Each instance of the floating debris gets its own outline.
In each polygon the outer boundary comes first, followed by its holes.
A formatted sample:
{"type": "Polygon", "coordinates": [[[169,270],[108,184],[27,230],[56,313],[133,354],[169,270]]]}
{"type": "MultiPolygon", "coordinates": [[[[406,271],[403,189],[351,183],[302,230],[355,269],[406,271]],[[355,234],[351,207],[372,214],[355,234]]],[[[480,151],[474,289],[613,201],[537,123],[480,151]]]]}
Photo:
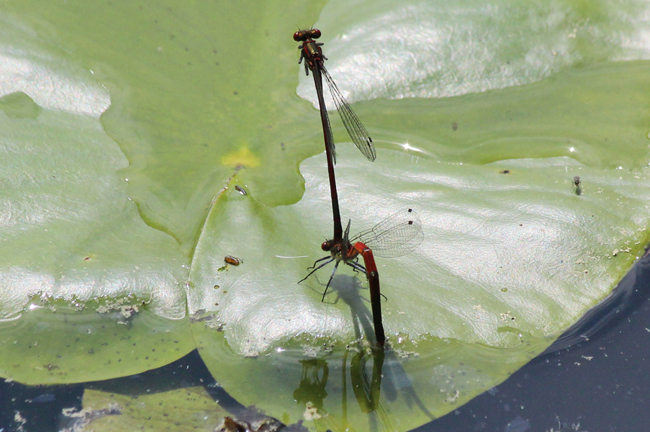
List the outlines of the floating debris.
{"type": "Polygon", "coordinates": [[[286,427],[282,422],[274,418],[270,417],[250,423],[229,417],[224,417],[223,422],[214,432],[275,432],[286,427]]]}

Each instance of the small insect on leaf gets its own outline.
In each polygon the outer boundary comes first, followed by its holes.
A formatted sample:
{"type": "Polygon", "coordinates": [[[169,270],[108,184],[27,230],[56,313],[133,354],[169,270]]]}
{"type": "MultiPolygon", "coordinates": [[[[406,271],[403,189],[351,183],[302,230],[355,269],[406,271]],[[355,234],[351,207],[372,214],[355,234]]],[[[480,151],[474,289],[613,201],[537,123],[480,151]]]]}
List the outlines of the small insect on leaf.
{"type": "Polygon", "coordinates": [[[236,266],[241,265],[239,264],[243,263],[243,260],[240,259],[233,256],[226,256],[224,259],[224,261],[228,264],[236,266]]]}

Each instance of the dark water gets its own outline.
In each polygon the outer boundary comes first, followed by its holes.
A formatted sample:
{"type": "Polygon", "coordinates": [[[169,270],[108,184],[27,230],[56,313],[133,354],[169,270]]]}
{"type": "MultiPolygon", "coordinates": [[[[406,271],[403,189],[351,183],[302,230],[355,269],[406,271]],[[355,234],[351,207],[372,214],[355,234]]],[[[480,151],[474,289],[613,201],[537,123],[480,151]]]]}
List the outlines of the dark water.
{"type": "Polygon", "coordinates": [[[590,432],[613,431],[629,432],[650,430],[650,294],[650,258],[644,257],[625,277],[607,300],[587,314],[544,353],[525,366],[500,385],[481,395],[455,411],[416,430],[417,432],[460,431],[510,432],[537,431],[573,431],[590,432]]]}
{"type": "MultiPolygon", "coordinates": [[[[621,282],[608,299],[586,315],[543,354],[525,366],[500,385],[479,396],[450,414],[418,428],[417,432],[495,431],[504,432],[550,432],[567,431],[594,432],[617,431],[626,432],[650,430],[650,363],[650,258],[644,256],[621,282]]],[[[61,386],[27,386],[13,382],[0,382],[0,432],[21,430],[39,432],[55,431],[73,427],[60,415],[64,408],[80,408],[84,388],[134,394],[149,390],[161,391],[190,386],[204,386],[210,395],[236,417],[253,419],[263,414],[250,411],[228,396],[214,381],[195,350],[185,357],[165,367],[128,377],[100,382],[61,386]],[[22,418],[14,417],[18,411],[22,418]]]]}

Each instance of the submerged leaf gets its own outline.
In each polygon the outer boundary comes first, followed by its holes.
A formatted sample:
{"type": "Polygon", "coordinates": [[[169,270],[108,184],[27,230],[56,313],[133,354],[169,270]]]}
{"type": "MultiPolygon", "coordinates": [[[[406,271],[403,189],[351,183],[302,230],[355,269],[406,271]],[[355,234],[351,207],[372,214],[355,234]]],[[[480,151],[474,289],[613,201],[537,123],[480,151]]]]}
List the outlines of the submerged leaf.
{"type": "Polygon", "coordinates": [[[75,430],[91,430],[99,432],[134,430],[179,431],[200,431],[213,432],[227,412],[218,405],[202,387],[191,387],[154,394],[131,396],[94,390],[84,390],[83,406],[81,411],[67,413],[67,420],[75,430]]]}

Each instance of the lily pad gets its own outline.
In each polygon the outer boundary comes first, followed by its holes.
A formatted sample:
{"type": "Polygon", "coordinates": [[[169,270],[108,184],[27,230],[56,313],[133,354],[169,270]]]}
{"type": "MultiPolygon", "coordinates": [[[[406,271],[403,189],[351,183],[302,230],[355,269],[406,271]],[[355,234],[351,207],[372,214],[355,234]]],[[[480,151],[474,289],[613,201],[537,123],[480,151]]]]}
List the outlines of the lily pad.
{"type": "Polygon", "coordinates": [[[216,403],[202,387],[192,387],[160,393],[131,396],[94,390],[85,390],[82,410],[78,412],[70,412],[66,414],[68,421],[74,424],[74,430],[91,430],[99,432],[133,430],[137,429],[146,430],[169,431],[213,431],[227,413],[216,403]]]}
{"type": "MultiPolygon", "coordinates": [[[[382,288],[389,301],[382,303],[391,350],[382,355],[365,344],[372,336],[364,278],[341,269],[325,302],[320,301],[327,270],[298,285],[309,264],[322,256],[318,246],[331,232],[329,195],[321,143],[317,111],[294,94],[298,81],[297,50],[290,38],[297,24],[310,26],[325,2],[203,4],[190,6],[170,0],[154,4],[27,1],[2,5],[0,122],[3,128],[1,177],[6,199],[0,232],[5,252],[0,258],[1,374],[26,382],[75,382],[130,374],[171,361],[196,346],[216,379],[235,397],[289,423],[307,419],[309,427],[408,429],[445,413],[507,377],[608,293],[647,243],[648,86],[648,61],[613,62],[648,58],[647,48],[633,42],[644,30],[642,3],[585,5],[562,2],[533,7],[505,1],[493,5],[374,2],[370,5],[330,2],[320,17],[330,72],[353,101],[382,97],[396,99],[363,101],[354,106],[378,145],[378,161],[371,165],[345,144],[339,145],[338,175],[343,213],[357,232],[406,207],[416,208],[422,218],[426,241],[405,258],[378,261],[382,288]],[[239,267],[224,264],[226,254],[242,258],[239,267]],[[573,182],[580,175],[580,195],[573,182]]],[[[305,76],[298,93],[314,95],[305,76]]],[[[340,124],[333,119],[337,140],[345,139],[340,124]]]]}
{"type": "Polygon", "coordinates": [[[318,245],[330,230],[324,157],[301,164],[307,191],[299,204],[271,210],[235,193],[224,194],[217,203],[198,246],[191,275],[196,290],[190,291],[189,304],[213,320],[192,325],[201,353],[213,375],[244,402],[254,403],[273,415],[286,414],[292,400],[299,402],[288,414],[291,421],[310,420],[316,429],[372,428],[373,423],[403,431],[444,414],[501,381],[549,345],[558,334],[607,294],[648,243],[646,210],[648,205],[647,168],[646,108],[638,89],[647,89],[648,63],[606,64],[560,74],[539,83],[506,90],[437,101],[414,99],[361,103],[356,108],[366,122],[387,135],[406,126],[410,132],[396,135],[378,145],[398,152],[378,151],[378,160],[371,167],[353,150],[339,146],[339,185],[343,211],[364,229],[402,207],[417,207],[425,226],[426,242],[412,254],[400,260],[382,262],[379,269],[384,293],[391,299],[383,305],[385,326],[396,355],[381,356],[353,342],[363,333],[372,340],[368,306],[355,290],[364,283],[344,276],[334,280],[335,299],[322,305],[317,304],[329,271],[298,297],[287,298],[287,292],[306,272],[305,267],[320,255],[304,252],[304,244],[318,245]],[[214,271],[220,263],[201,264],[202,241],[223,246],[217,254],[234,253],[255,268],[232,268],[227,274],[214,271]],[[209,277],[214,290],[200,289],[202,277],[209,277]],[[254,222],[259,215],[273,218],[271,225],[254,222]],[[244,230],[251,243],[237,242],[237,235],[244,230]],[[269,281],[263,275],[279,271],[281,275],[269,281]],[[243,363],[235,361],[242,355],[256,357],[243,363]],[[342,340],[348,343],[348,351],[336,342],[342,340]],[[378,378],[377,363],[384,379],[378,378]],[[626,152],[618,150],[625,141],[626,152]]]}
{"type": "MultiPolygon", "coordinates": [[[[342,150],[339,166],[341,195],[346,197],[341,206],[358,209],[354,221],[369,227],[368,219],[408,206],[418,208],[426,235],[423,245],[406,258],[379,261],[383,293],[390,299],[382,304],[385,327],[393,353],[385,356],[383,373],[389,387],[373,404],[382,408],[368,418],[367,408],[346,406],[342,401],[353,401],[352,376],[345,375],[346,361],[367,351],[355,343],[359,337],[373,339],[366,294],[360,281],[341,268],[326,302],[319,302],[329,271],[301,286],[296,284],[310,262],[318,257],[319,233],[329,229],[329,203],[321,197],[327,183],[323,175],[324,157],[310,159],[300,167],[307,180],[307,191],[302,201],[290,207],[267,209],[254,202],[254,198],[225,194],[220,198],[195,254],[189,302],[190,310],[201,310],[207,320],[192,324],[202,357],[215,378],[244,404],[253,403],[275,417],[287,412],[304,377],[311,374],[300,361],[306,357],[319,358],[330,371],[321,413],[324,419],[339,419],[341,427],[365,428],[373,420],[405,430],[439,416],[498,383],[544,349],[568,326],[606,295],[638,255],[647,239],[643,210],[649,203],[646,171],[629,173],[589,168],[569,158],[514,160],[480,166],[439,163],[399,152],[381,151],[375,166],[357,164],[351,150],[342,150]],[[230,252],[244,260],[242,265],[218,273],[218,257],[230,252]],[[585,187],[579,197],[572,188],[573,174],[580,174],[585,187]],[[250,242],[239,242],[241,232],[245,232],[250,242]],[[204,239],[212,253],[203,255],[204,239]],[[381,193],[372,187],[382,183],[381,193]],[[403,164],[411,165],[404,176],[403,164]]],[[[305,418],[306,400],[289,412],[291,423],[305,418]]],[[[369,370],[359,381],[372,381],[370,353],[364,354],[369,370]]]]}
{"type": "Polygon", "coordinates": [[[186,277],[188,260],[171,237],[146,225],[142,220],[136,206],[127,196],[127,181],[117,173],[129,164],[117,145],[103,131],[99,117],[109,102],[107,91],[92,81],[91,74],[43,49],[34,35],[4,17],[0,71],[8,94],[0,99],[0,151],[3,166],[0,175],[3,192],[0,231],[4,252],[0,257],[0,308],[1,326],[0,374],[27,383],[75,382],[104,379],[137,372],[164,365],[191,351],[193,345],[186,322],[178,319],[185,317],[185,299],[182,282],[186,277]],[[153,354],[161,340],[168,343],[153,354]],[[158,331],[163,337],[151,338],[158,331]]]}
{"type": "Polygon", "coordinates": [[[53,302],[37,297],[26,309],[19,319],[0,322],[0,374],[27,384],[84,382],[91,378],[98,380],[134,374],[165,365],[181,357],[194,349],[194,344],[185,321],[166,319],[148,309],[147,305],[132,298],[95,302],[82,302],[84,310],[70,306],[63,301],[53,302]]]}

